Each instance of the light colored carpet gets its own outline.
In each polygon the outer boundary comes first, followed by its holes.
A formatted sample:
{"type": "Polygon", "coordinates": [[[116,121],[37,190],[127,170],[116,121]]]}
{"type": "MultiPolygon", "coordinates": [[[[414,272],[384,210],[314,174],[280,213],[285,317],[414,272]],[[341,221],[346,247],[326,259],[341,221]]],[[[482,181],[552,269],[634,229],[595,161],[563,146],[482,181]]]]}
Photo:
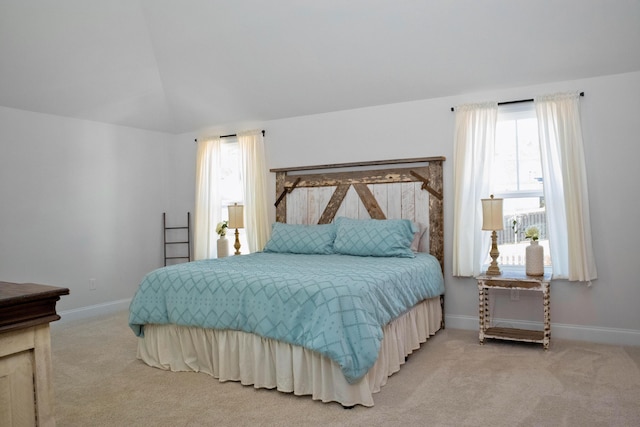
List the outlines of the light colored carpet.
{"type": "Polygon", "coordinates": [[[476,331],[447,330],[439,332],[411,356],[400,372],[391,377],[380,393],[374,395],[374,408],[357,407],[349,411],[334,403],[328,404],[270,390],[259,390],[233,382],[221,383],[206,374],[168,372],[149,367],[136,358],[136,338],[127,325],[127,312],[122,312],[107,317],[52,325],[52,349],[57,425],[63,426],[350,426],[640,426],[640,348],[602,345],[552,339],[550,351],[544,352],[540,345],[491,341],[482,346],[478,344],[476,331]]]}

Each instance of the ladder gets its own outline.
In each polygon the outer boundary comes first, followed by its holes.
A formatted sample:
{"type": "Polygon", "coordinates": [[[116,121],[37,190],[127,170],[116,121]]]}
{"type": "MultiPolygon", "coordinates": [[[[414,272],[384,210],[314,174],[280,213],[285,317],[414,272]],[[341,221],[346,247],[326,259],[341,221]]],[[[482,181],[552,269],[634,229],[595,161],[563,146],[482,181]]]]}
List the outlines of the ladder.
{"type": "MultiPolygon", "coordinates": [[[[187,212],[187,226],[167,226],[166,217],[166,213],[163,213],[163,225],[164,231],[163,235],[164,245],[164,265],[167,266],[167,260],[186,260],[186,262],[191,261],[191,249],[190,238],[191,234],[190,223],[190,212],[187,212]],[[170,247],[178,246],[181,245],[186,245],[186,256],[174,256],[175,251],[169,250],[170,257],[167,250],[170,247]],[[168,231],[170,237],[179,240],[168,240],[168,231]],[[172,230],[176,230],[178,232],[173,234],[172,230]],[[178,237],[174,236],[177,234],[178,237]]],[[[182,251],[184,254],[184,250],[182,247],[182,251]]]]}

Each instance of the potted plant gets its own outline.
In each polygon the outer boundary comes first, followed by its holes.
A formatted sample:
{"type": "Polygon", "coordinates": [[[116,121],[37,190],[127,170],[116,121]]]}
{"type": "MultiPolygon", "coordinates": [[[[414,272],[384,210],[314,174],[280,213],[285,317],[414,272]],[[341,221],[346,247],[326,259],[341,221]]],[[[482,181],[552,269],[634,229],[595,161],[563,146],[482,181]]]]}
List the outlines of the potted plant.
{"type": "Polygon", "coordinates": [[[218,223],[216,227],[216,232],[219,236],[217,243],[217,257],[220,258],[225,257],[229,255],[229,243],[226,237],[226,232],[228,227],[228,223],[226,220],[218,223]]]}
{"type": "Polygon", "coordinates": [[[530,239],[530,245],[526,247],[525,262],[526,274],[530,276],[540,276],[544,275],[544,247],[538,244],[539,234],[539,228],[532,226],[525,230],[525,239],[530,239]]]}

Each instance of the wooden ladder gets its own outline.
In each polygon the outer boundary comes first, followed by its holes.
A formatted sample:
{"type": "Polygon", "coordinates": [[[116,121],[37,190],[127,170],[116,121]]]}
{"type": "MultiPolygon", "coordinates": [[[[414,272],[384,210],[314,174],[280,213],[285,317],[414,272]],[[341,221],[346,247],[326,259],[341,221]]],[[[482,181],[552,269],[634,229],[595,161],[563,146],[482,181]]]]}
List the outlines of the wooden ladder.
{"type": "MultiPolygon", "coordinates": [[[[190,240],[191,236],[190,221],[190,212],[187,212],[187,226],[174,226],[168,227],[166,220],[166,213],[163,213],[163,226],[164,230],[163,234],[164,246],[164,265],[167,266],[167,260],[186,260],[187,262],[191,261],[191,245],[190,240]],[[167,248],[172,245],[186,245],[186,256],[167,256],[167,248]],[[182,230],[182,236],[177,240],[168,240],[167,232],[170,230],[182,230]],[[187,236],[183,236],[185,232],[187,236]]],[[[169,252],[173,255],[173,251],[169,252]]]]}

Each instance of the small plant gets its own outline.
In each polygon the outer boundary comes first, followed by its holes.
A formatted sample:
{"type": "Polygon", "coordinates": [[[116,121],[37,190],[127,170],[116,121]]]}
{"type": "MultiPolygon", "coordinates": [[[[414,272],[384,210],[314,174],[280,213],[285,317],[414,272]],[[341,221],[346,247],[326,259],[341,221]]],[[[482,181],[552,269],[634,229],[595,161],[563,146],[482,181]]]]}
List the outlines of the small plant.
{"type": "Polygon", "coordinates": [[[217,225],[216,230],[217,234],[221,237],[223,237],[227,234],[226,233],[228,227],[228,223],[225,219],[225,221],[219,222],[217,225]]]}
{"type": "Polygon", "coordinates": [[[512,222],[512,226],[511,227],[514,233],[514,242],[518,244],[519,238],[521,233],[519,220],[520,220],[519,216],[513,216],[512,222]]]}
{"type": "Polygon", "coordinates": [[[525,231],[525,237],[526,239],[530,239],[533,241],[537,241],[539,237],[539,231],[538,227],[533,226],[528,228],[525,231]]]}
{"type": "Polygon", "coordinates": [[[511,227],[515,235],[517,236],[518,232],[518,222],[515,216],[512,222],[512,227],[511,227]]]}

